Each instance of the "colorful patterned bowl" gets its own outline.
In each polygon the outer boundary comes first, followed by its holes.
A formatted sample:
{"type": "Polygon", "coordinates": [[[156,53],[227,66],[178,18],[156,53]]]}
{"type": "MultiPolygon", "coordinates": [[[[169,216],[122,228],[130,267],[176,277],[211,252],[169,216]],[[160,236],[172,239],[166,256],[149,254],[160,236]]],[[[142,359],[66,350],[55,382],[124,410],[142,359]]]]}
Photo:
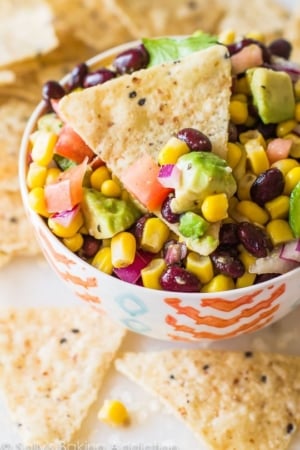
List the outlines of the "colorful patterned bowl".
{"type": "MultiPolygon", "coordinates": [[[[25,208],[32,223],[41,248],[50,265],[56,273],[70,288],[78,298],[100,311],[104,311],[114,320],[136,333],[163,340],[210,342],[230,338],[259,330],[282,318],[300,304],[300,268],[283,275],[260,284],[235,290],[213,293],[182,293],[153,290],[130,284],[101,272],[81,259],[65,247],[51,232],[41,217],[31,210],[28,203],[28,192],[26,184],[26,177],[28,157],[28,143],[30,134],[35,130],[38,118],[44,113],[44,104],[42,101],[34,111],[25,130],[20,150],[19,169],[20,188],[25,208]]],[[[89,60],[88,65],[94,68],[105,65],[117,54],[126,49],[136,45],[136,41],[107,51],[89,60]]],[[[62,84],[67,82],[68,77],[64,77],[62,84]]]]}

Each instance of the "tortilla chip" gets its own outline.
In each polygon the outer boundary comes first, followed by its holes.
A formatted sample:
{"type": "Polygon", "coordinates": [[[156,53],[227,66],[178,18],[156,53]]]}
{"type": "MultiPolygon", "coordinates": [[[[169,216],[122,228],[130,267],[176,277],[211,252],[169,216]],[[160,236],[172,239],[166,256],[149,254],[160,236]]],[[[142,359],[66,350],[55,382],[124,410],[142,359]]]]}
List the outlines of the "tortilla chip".
{"type": "Polygon", "coordinates": [[[29,58],[34,58],[39,54],[49,52],[58,45],[58,41],[54,32],[52,24],[52,14],[47,4],[42,0],[26,0],[26,3],[22,0],[12,0],[8,1],[0,1],[0,66],[4,66],[21,60],[25,60],[29,58]]]}
{"type": "Polygon", "coordinates": [[[16,80],[16,76],[14,72],[10,70],[0,70],[0,86],[5,85],[13,84],[16,80]]]}
{"type": "Polygon", "coordinates": [[[0,207],[0,252],[15,255],[34,255],[40,253],[39,247],[35,238],[33,229],[25,213],[21,197],[19,192],[0,191],[1,198],[0,207]]]}
{"type": "Polygon", "coordinates": [[[217,0],[211,0],[208,7],[207,0],[195,0],[191,1],[185,0],[153,0],[150,2],[147,0],[134,1],[130,0],[106,0],[124,24],[133,34],[136,38],[166,35],[179,35],[190,34],[199,29],[208,32],[214,32],[226,6],[221,2],[217,0]]]}
{"type": "Polygon", "coordinates": [[[176,63],[170,62],[119,77],[100,85],[64,96],[59,104],[60,112],[65,119],[87,143],[108,165],[122,181],[122,173],[144,153],[148,153],[156,160],[162,146],[179,130],[186,127],[198,128],[210,137],[214,151],[222,155],[226,149],[231,79],[231,66],[225,47],[217,45],[202,51],[193,53],[176,63]]]}
{"type": "Polygon", "coordinates": [[[255,0],[251,1],[251,7],[245,7],[245,4],[239,0],[231,0],[226,3],[226,9],[223,18],[219,23],[216,31],[220,32],[228,30],[234,30],[239,35],[244,35],[250,32],[256,32],[263,33],[268,41],[281,36],[286,33],[286,26],[289,15],[288,10],[274,0],[255,0]]]}
{"type": "Polygon", "coordinates": [[[287,449],[300,420],[300,357],[276,354],[206,350],[176,350],[151,353],[127,353],[121,358],[116,360],[116,366],[119,371],[158,397],[191,428],[201,443],[205,442],[208,448],[215,450],[282,450],[287,449]]]}
{"type": "Polygon", "coordinates": [[[0,268],[4,266],[9,263],[12,258],[12,255],[10,254],[5,253],[1,251],[0,252],[0,268]]]}
{"type": "Polygon", "coordinates": [[[25,444],[30,445],[59,444],[58,442],[68,443],[76,430],[78,430],[90,407],[96,399],[106,373],[125,335],[124,329],[112,323],[106,316],[98,314],[89,308],[81,307],[70,308],[0,309],[0,385],[13,419],[25,444]]]}
{"type": "Polygon", "coordinates": [[[294,9],[293,13],[292,13],[289,21],[288,22],[286,30],[286,38],[290,40],[291,43],[293,48],[292,51],[291,59],[296,62],[300,64],[300,7],[298,4],[294,9]]]}

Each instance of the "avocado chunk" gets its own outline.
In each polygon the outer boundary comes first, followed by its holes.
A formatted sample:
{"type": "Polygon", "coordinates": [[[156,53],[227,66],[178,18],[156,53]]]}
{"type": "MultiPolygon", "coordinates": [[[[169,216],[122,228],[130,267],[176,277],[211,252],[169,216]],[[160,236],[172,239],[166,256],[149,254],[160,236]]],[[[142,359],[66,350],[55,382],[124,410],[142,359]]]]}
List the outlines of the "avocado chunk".
{"type": "Polygon", "coordinates": [[[179,227],[179,231],[183,236],[188,237],[195,239],[200,237],[204,235],[207,230],[209,225],[204,218],[197,214],[190,211],[185,213],[180,216],[179,227]]]}
{"type": "Polygon", "coordinates": [[[231,170],[226,161],[215,154],[210,152],[195,151],[184,155],[179,158],[176,164],[181,173],[180,179],[178,185],[175,190],[175,196],[171,202],[171,208],[174,213],[181,213],[188,211],[200,212],[203,201],[209,195],[220,193],[225,193],[230,198],[235,193],[237,186],[231,170]]]}
{"type": "Polygon", "coordinates": [[[290,76],[286,73],[282,71],[276,71],[269,69],[260,67],[247,71],[247,77],[253,98],[254,105],[257,107],[258,113],[261,119],[265,124],[272,123],[276,123],[293,118],[294,117],[295,101],[292,82],[290,76]]]}
{"type": "Polygon", "coordinates": [[[141,212],[136,207],[133,202],[124,200],[117,198],[112,198],[104,196],[101,192],[91,188],[83,188],[83,199],[81,205],[85,221],[85,224],[90,234],[97,239],[103,239],[110,238],[116,234],[127,229],[141,216],[141,212]]]}
{"type": "Polygon", "coordinates": [[[294,235],[296,238],[300,238],[300,182],[298,182],[292,191],[290,197],[289,219],[289,224],[292,230],[294,235]]]}

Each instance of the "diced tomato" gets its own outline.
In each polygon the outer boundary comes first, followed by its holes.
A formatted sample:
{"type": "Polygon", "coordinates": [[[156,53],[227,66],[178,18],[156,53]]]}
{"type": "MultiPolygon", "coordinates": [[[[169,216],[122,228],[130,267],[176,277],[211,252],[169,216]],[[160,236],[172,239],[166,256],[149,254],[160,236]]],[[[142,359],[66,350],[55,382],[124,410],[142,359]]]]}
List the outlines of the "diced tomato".
{"type": "Polygon", "coordinates": [[[237,74],[242,73],[246,70],[250,68],[260,66],[263,62],[263,57],[261,48],[255,44],[250,44],[242,49],[237,53],[231,56],[232,70],[233,74],[237,74]]]}
{"type": "Polygon", "coordinates": [[[151,212],[159,208],[169,193],[173,190],[165,187],[158,181],[159,165],[147,154],[145,154],[140,158],[125,172],[121,175],[121,180],[127,190],[143,205],[151,212]]]}
{"type": "Polygon", "coordinates": [[[59,155],[69,159],[79,164],[83,161],[86,156],[90,161],[95,155],[91,148],[87,145],[79,135],[66,123],[62,128],[54,149],[54,152],[59,155]]]}
{"type": "Polygon", "coordinates": [[[50,100],[51,106],[52,108],[55,113],[60,117],[59,114],[59,103],[60,99],[52,99],[50,100]]]}
{"type": "Polygon", "coordinates": [[[279,160],[287,158],[290,152],[293,143],[291,139],[279,138],[275,138],[269,142],[266,151],[269,160],[271,164],[279,160]]]}
{"type": "Polygon", "coordinates": [[[73,207],[81,202],[83,194],[83,190],[82,186],[85,173],[87,168],[88,158],[86,158],[81,164],[70,168],[61,174],[57,182],[44,186],[47,211],[51,213],[60,212],[72,209],[73,207]]]}

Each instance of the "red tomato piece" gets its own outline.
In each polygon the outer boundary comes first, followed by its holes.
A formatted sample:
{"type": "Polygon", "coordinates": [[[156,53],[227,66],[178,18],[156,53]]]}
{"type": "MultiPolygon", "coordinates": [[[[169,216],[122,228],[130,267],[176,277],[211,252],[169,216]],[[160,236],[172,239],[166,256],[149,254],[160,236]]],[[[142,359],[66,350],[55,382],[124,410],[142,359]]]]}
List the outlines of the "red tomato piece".
{"type": "Polygon", "coordinates": [[[148,154],[145,154],[140,158],[128,169],[122,174],[121,180],[127,190],[143,205],[151,212],[160,208],[163,202],[172,189],[164,187],[158,180],[159,166],[148,154]]]}
{"type": "Polygon", "coordinates": [[[62,129],[59,136],[54,149],[54,152],[59,155],[69,159],[79,164],[83,161],[86,156],[90,161],[95,155],[91,148],[87,145],[79,135],[67,124],[65,124],[62,129]]]}

